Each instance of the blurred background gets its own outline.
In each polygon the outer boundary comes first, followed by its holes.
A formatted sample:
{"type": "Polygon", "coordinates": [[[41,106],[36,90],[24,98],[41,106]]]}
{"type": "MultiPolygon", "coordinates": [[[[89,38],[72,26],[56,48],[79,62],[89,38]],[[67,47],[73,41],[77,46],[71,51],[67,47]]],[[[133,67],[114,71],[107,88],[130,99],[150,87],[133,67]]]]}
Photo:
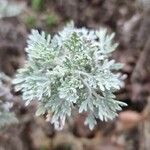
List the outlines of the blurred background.
{"type": "Polygon", "coordinates": [[[0,126],[2,126],[0,130],[0,150],[150,150],[150,0],[0,0],[0,126]],[[63,131],[57,131],[47,122],[45,122],[44,117],[38,118],[34,116],[36,105],[34,102],[27,107],[26,108],[21,98],[21,93],[15,93],[12,83],[13,78],[17,69],[23,65],[26,59],[26,54],[24,49],[26,45],[26,39],[32,28],[38,29],[39,31],[43,30],[48,33],[53,34],[62,29],[65,24],[73,19],[77,27],[86,27],[92,29],[99,29],[100,27],[104,27],[108,28],[109,32],[115,32],[116,34],[115,40],[119,43],[118,49],[114,52],[112,57],[118,61],[124,63],[124,67],[121,71],[128,76],[125,82],[125,87],[123,88],[116,94],[118,99],[127,103],[128,105],[119,115],[115,120],[107,122],[98,121],[98,124],[92,132],[84,124],[85,114],[80,114],[72,118],[70,122],[68,122],[63,131]],[[2,113],[4,109],[10,113],[2,113]]]}

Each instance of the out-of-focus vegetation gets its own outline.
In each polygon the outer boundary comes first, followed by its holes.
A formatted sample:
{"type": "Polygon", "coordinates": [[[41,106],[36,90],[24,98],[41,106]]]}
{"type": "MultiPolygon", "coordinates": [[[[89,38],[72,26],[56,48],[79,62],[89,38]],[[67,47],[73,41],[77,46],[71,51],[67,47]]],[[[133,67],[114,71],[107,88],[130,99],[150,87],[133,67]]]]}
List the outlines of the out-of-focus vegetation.
{"type": "Polygon", "coordinates": [[[45,22],[48,27],[52,27],[52,26],[56,25],[57,21],[55,16],[53,15],[47,15],[45,21],[45,22]]]}
{"type": "Polygon", "coordinates": [[[4,74],[5,73],[0,72],[0,129],[1,129],[8,125],[11,125],[18,122],[17,118],[16,118],[14,113],[12,112],[10,112],[10,110],[13,104],[12,100],[13,96],[11,94],[9,90],[9,86],[7,87],[4,86],[3,82],[7,82],[6,83],[11,81],[9,77],[4,74]]]}
{"type": "Polygon", "coordinates": [[[41,10],[43,6],[44,0],[31,0],[31,6],[34,11],[40,11],[41,10]]]}
{"type": "Polygon", "coordinates": [[[28,28],[34,28],[36,24],[36,18],[34,16],[30,15],[31,16],[25,16],[24,20],[25,24],[28,28]]]}
{"type": "Polygon", "coordinates": [[[18,15],[22,12],[25,7],[25,3],[21,2],[23,3],[14,2],[10,2],[6,0],[1,0],[0,3],[0,18],[7,17],[12,17],[18,15]]]}

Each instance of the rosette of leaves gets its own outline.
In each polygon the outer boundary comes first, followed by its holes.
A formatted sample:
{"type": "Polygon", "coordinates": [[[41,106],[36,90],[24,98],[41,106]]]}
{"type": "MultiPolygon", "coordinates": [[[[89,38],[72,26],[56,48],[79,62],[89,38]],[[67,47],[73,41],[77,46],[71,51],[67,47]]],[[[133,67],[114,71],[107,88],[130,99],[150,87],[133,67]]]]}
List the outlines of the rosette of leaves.
{"type": "Polygon", "coordinates": [[[107,29],[101,29],[97,31],[74,27],[73,23],[69,23],[64,29],[54,36],[48,35],[43,32],[40,33],[36,30],[32,30],[27,42],[27,46],[26,51],[28,55],[28,58],[24,68],[19,69],[14,82],[16,90],[21,90],[23,94],[22,96],[28,105],[33,99],[38,101],[37,116],[50,111],[52,115],[50,119],[51,123],[53,123],[57,129],[63,127],[65,122],[66,118],[71,116],[73,107],[78,109],[79,113],[86,112],[88,113],[85,123],[91,129],[97,124],[96,119],[107,121],[108,119],[112,119],[117,115],[117,111],[121,111],[121,106],[125,106],[125,103],[115,100],[116,98],[113,93],[120,89],[123,84],[121,74],[116,71],[122,67],[123,64],[117,63],[113,60],[110,60],[110,54],[117,48],[117,44],[112,42],[115,34],[107,35],[107,29]]]}

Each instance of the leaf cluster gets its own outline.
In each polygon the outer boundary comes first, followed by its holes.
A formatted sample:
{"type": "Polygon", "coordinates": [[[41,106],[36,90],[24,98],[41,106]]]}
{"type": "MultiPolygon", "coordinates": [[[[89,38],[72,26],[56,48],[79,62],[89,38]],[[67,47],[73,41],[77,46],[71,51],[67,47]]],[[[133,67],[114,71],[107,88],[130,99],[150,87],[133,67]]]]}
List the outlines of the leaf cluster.
{"type": "Polygon", "coordinates": [[[125,103],[115,100],[116,98],[113,93],[120,89],[123,84],[121,74],[117,72],[123,65],[110,59],[111,54],[116,48],[118,44],[113,42],[114,34],[108,35],[106,29],[101,29],[96,31],[83,28],[78,28],[74,27],[73,23],[70,23],[61,31],[52,37],[52,36],[43,32],[40,33],[36,30],[32,30],[27,42],[27,46],[26,51],[28,55],[28,59],[24,67],[18,70],[14,83],[17,90],[21,90],[23,93],[23,98],[27,104],[36,99],[39,103],[36,115],[40,115],[46,112],[51,112],[52,116],[50,120],[54,124],[57,129],[64,126],[66,118],[71,116],[73,108],[78,108],[79,113],[88,112],[85,122],[91,129],[97,124],[96,119],[100,119],[106,121],[109,119],[113,119],[117,115],[117,111],[121,111],[121,106],[125,106],[125,103]]]}

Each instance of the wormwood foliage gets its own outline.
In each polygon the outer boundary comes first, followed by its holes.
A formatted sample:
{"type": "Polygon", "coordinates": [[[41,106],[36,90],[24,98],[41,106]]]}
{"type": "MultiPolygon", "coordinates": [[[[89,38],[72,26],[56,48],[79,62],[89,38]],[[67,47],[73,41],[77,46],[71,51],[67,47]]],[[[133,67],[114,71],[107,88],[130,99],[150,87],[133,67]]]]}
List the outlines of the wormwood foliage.
{"type": "Polygon", "coordinates": [[[117,115],[117,111],[121,110],[121,106],[125,106],[125,103],[115,100],[115,96],[113,93],[119,89],[123,84],[121,75],[117,73],[117,70],[121,68],[121,64],[109,59],[110,53],[116,50],[117,44],[112,42],[115,34],[107,35],[107,29],[101,29],[97,31],[89,30],[85,28],[81,28],[79,29],[74,27],[73,22],[65,27],[62,31],[52,37],[42,32],[41,34],[36,30],[32,30],[27,42],[28,45],[26,49],[28,56],[28,60],[23,68],[19,69],[14,82],[17,91],[20,90],[23,92],[23,99],[29,103],[34,99],[38,101],[37,115],[43,114],[46,112],[51,112],[52,116],[50,120],[54,124],[57,129],[62,128],[67,117],[71,116],[72,110],[73,108],[77,108],[80,112],[88,112],[85,122],[91,129],[96,125],[96,118],[102,120],[107,121],[108,119],[112,119],[117,115]]]}

